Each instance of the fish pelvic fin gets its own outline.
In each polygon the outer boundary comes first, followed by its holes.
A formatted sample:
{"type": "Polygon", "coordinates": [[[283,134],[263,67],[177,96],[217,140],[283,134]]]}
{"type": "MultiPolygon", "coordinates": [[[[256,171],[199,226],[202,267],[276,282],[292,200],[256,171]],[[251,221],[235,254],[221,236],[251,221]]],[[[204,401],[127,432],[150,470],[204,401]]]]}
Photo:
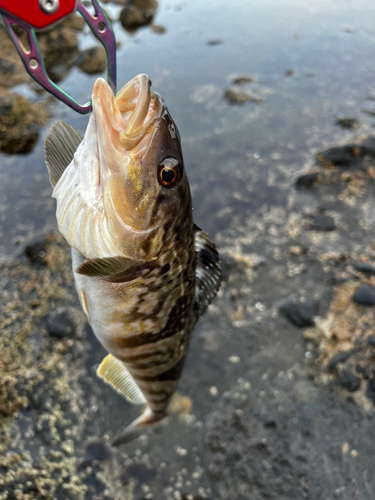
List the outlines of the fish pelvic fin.
{"type": "Polygon", "coordinates": [[[90,277],[108,277],[120,275],[123,273],[128,272],[131,274],[134,269],[138,266],[139,262],[123,257],[110,257],[108,258],[97,258],[86,261],[77,268],[74,272],[90,277]]]}
{"type": "Polygon", "coordinates": [[[144,413],[125,428],[121,434],[114,439],[111,443],[112,446],[117,447],[123,444],[128,443],[135,439],[141,435],[144,428],[157,423],[161,421],[168,416],[168,412],[160,413],[154,413],[149,406],[147,407],[144,413]]]}
{"type": "Polygon", "coordinates": [[[208,306],[216,295],[221,283],[221,266],[219,256],[214,243],[210,240],[209,236],[198,227],[199,226],[194,225],[195,233],[195,245],[196,267],[196,298],[195,309],[198,317],[200,317],[206,310],[208,306]]]}
{"type": "Polygon", "coordinates": [[[110,354],[103,359],[96,372],[98,377],[103,379],[106,383],[110,385],[118,392],[122,395],[129,401],[134,404],[141,405],[147,402],[142,392],[128,371],[123,362],[110,354]]]}
{"type": "Polygon", "coordinates": [[[45,160],[49,174],[51,184],[54,188],[68,166],[72,161],[75,153],[82,140],[82,138],[74,128],[60,120],[59,119],[52,127],[46,138],[45,145],[45,160]]]}

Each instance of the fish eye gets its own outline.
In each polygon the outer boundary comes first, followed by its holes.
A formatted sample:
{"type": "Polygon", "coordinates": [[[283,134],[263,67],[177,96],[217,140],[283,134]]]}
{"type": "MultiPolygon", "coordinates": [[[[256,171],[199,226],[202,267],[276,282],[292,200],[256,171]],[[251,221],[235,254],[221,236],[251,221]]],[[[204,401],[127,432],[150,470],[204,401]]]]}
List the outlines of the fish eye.
{"type": "Polygon", "coordinates": [[[180,180],[181,176],[181,168],[179,163],[176,159],[172,158],[165,158],[160,164],[158,168],[158,180],[160,184],[166,187],[173,187],[177,185],[180,180]]]}

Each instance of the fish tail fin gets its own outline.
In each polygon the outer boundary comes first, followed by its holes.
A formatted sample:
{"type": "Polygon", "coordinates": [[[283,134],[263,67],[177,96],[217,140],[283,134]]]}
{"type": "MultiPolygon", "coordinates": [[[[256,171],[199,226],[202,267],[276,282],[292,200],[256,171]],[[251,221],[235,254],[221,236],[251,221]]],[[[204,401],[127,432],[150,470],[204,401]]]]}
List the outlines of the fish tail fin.
{"type": "Polygon", "coordinates": [[[122,433],[111,442],[111,446],[117,447],[121,445],[129,442],[141,435],[143,429],[158,422],[159,422],[168,416],[168,413],[156,413],[152,411],[150,407],[147,407],[143,414],[126,427],[122,433]]]}

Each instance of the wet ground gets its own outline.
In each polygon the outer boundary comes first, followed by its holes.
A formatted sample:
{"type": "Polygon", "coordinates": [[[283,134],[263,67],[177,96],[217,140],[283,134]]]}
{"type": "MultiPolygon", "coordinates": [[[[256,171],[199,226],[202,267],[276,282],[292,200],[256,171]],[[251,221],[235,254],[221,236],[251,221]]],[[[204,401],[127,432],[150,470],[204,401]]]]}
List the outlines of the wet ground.
{"type": "MultiPolygon", "coordinates": [[[[70,499],[187,500],[262,499],[371,500],[375,497],[374,465],[375,345],[375,187],[375,75],[373,70],[375,9],[369,1],[323,2],[167,1],[134,3],[138,11],[124,12],[122,3],[105,3],[118,39],[118,86],[142,71],[151,77],[154,89],[163,96],[181,132],[187,170],[193,194],[195,222],[209,233],[222,255],[223,283],[218,296],[196,328],[170,419],[119,450],[112,450],[107,442],[140,412],[97,379],[94,371],[105,354],[86,324],[78,304],[71,273],[69,249],[57,232],[51,189],[43,160],[43,141],[51,124],[59,117],[83,132],[88,121],[41,93],[19,75],[10,90],[1,80],[0,111],[11,130],[31,130],[33,141],[25,153],[0,155],[0,249],[1,255],[0,360],[0,499],[70,499]],[[21,106],[27,106],[27,126],[16,127],[21,106]],[[15,112],[8,91],[19,93],[15,112]],[[32,112],[40,108],[44,101],[44,116],[32,112]],[[134,22],[147,25],[135,31],[134,22]]],[[[75,24],[48,38],[66,43],[66,29],[78,34],[66,61],[51,58],[51,69],[62,86],[82,102],[88,99],[101,60],[90,35],[75,24]]],[[[6,55],[0,66],[10,69],[6,55]]],[[[10,137],[0,135],[1,147],[10,137]]]]}

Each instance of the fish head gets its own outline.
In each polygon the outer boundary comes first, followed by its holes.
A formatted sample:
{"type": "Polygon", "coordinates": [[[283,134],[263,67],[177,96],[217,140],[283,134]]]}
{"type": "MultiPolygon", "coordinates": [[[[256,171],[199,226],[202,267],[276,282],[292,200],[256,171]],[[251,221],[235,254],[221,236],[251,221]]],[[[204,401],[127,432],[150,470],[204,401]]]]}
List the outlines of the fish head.
{"type": "Polygon", "coordinates": [[[179,132],[162,98],[151,90],[151,83],[147,75],[138,75],[120,90],[116,97],[104,79],[98,79],[94,86],[92,101],[98,152],[98,180],[111,234],[117,239],[116,243],[125,255],[144,260],[154,259],[165,245],[169,245],[180,225],[192,223],[191,195],[184,166],[179,132]]]}

